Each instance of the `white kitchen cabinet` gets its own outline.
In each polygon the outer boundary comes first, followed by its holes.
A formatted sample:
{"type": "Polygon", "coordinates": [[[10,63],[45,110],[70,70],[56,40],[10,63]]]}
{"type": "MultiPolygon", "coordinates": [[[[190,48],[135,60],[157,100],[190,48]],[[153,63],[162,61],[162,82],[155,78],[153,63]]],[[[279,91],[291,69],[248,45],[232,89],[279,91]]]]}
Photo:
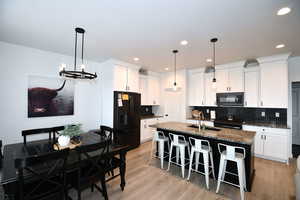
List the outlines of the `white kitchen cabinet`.
{"type": "Polygon", "coordinates": [[[217,82],[216,86],[217,84],[216,92],[218,93],[222,93],[229,92],[228,89],[229,85],[228,84],[228,70],[226,69],[219,69],[221,70],[216,70],[216,80],[217,80],[216,84],[217,82]]]}
{"type": "Polygon", "coordinates": [[[140,83],[139,81],[140,85],[141,101],[141,105],[147,105],[148,101],[148,82],[146,77],[142,76],[140,76],[140,83]]]}
{"type": "Polygon", "coordinates": [[[288,102],[288,72],[287,65],[286,61],[278,61],[276,62],[269,62],[260,64],[260,77],[261,85],[260,83],[261,98],[260,105],[261,107],[270,108],[287,108],[288,102]]]}
{"type": "Polygon", "coordinates": [[[264,140],[265,138],[264,145],[264,155],[268,157],[277,158],[284,160],[288,159],[287,158],[288,152],[288,148],[287,135],[277,134],[275,134],[271,132],[265,132],[264,135],[265,135],[264,140]]]}
{"type": "Polygon", "coordinates": [[[244,103],[245,107],[258,107],[259,105],[259,70],[258,68],[254,68],[245,71],[245,88],[244,99],[244,103]]]}
{"type": "Polygon", "coordinates": [[[148,93],[148,97],[150,105],[159,105],[160,103],[160,81],[159,77],[153,76],[148,76],[148,88],[149,92],[148,93]]]}
{"type": "Polygon", "coordinates": [[[114,90],[117,91],[140,92],[139,91],[139,73],[137,69],[134,69],[129,67],[118,65],[114,67],[114,90]]]}
{"type": "Polygon", "coordinates": [[[244,72],[243,68],[229,68],[228,73],[228,86],[229,92],[243,92],[244,90],[244,72]]]}
{"type": "Polygon", "coordinates": [[[257,131],[255,136],[254,149],[254,153],[257,155],[263,155],[264,153],[264,138],[263,138],[264,136],[262,132],[257,131]]]}
{"type": "Polygon", "coordinates": [[[156,132],[156,129],[149,126],[160,122],[159,118],[151,118],[149,119],[145,119],[141,120],[141,128],[140,133],[141,135],[140,140],[141,138],[141,143],[146,142],[152,140],[154,132],[155,130],[156,132]]]}
{"type": "Polygon", "coordinates": [[[189,74],[188,87],[188,100],[189,106],[203,106],[204,104],[204,73],[202,72],[194,72],[196,73],[191,73],[189,74]]]}
{"type": "Polygon", "coordinates": [[[243,68],[239,67],[240,68],[231,68],[230,67],[226,68],[216,69],[217,91],[218,93],[235,92],[243,92],[244,90],[244,79],[243,68]]]}
{"type": "Polygon", "coordinates": [[[140,76],[140,88],[139,90],[141,94],[141,105],[159,105],[160,103],[160,81],[159,77],[155,76],[150,76],[140,76]]]}
{"type": "Polygon", "coordinates": [[[214,75],[213,77],[213,73],[205,73],[204,77],[205,93],[205,106],[216,106],[216,90],[212,88],[212,82],[214,75]]]}
{"type": "Polygon", "coordinates": [[[262,157],[262,158],[274,160],[286,162],[288,163],[289,155],[290,141],[289,143],[290,131],[289,129],[283,129],[273,128],[263,127],[253,126],[243,125],[243,130],[251,131],[255,131],[256,133],[254,147],[254,152],[257,157],[262,157]]]}

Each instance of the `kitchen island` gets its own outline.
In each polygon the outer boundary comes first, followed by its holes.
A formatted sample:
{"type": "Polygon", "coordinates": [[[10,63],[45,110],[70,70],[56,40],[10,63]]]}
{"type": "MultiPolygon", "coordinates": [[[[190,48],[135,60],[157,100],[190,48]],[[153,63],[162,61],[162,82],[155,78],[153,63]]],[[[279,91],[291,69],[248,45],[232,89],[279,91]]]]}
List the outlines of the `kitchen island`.
{"type": "MultiPolygon", "coordinates": [[[[218,128],[208,127],[204,130],[200,130],[197,128],[191,127],[192,124],[187,123],[175,122],[165,122],[152,125],[151,127],[155,128],[159,131],[162,131],[167,137],[171,133],[177,134],[185,136],[187,141],[189,137],[192,137],[200,139],[204,139],[209,141],[213,152],[213,156],[215,171],[215,173],[217,176],[219,168],[220,154],[218,150],[218,143],[221,143],[234,146],[244,147],[246,151],[245,163],[246,179],[246,183],[247,191],[251,191],[252,182],[254,177],[255,170],[254,169],[254,142],[255,132],[224,128],[218,128]]],[[[225,181],[232,182],[230,183],[238,184],[238,176],[233,174],[237,174],[237,167],[234,162],[228,161],[226,169],[227,172],[225,176],[225,181]]],[[[204,170],[203,166],[199,165],[199,170],[204,170]]],[[[166,148],[164,152],[168,152],[167,146],[166,148]]],[[[200,162],[202,162],[202,157],[200,157],[200,162]]],[[[168,158],[165,159],[168,160],[168,158]]]]}

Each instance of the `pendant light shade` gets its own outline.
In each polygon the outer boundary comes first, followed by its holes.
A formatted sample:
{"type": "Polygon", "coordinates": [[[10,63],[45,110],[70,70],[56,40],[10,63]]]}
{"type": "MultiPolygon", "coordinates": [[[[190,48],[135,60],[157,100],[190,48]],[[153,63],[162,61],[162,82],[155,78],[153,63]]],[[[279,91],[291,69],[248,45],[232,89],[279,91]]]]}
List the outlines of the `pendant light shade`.
{"type": "Polygon", "coordinates": [[[90,73],[85,71],[86,66],[84,63],[83,54],[84,56],[84,38],[85,30],[82,28],[77,27],[76,29],[75,27],[75,47],[74,66],[74,70],[67,70],[66,67],[67,67],[66,64],[61,64],[59,74],[62,77],[76,79],[87,79],[89,80],[97,78],[97,74],[95,73],[90,73]],[[82,38],[81,43],[81,61],[80,68],[81,69],[77,70],[77,42],[78,34],[81,34],[82,38]]]}
{"type": "Polygon", "coordinates": [[[215,66],[216,64],[215,59],[216,61],[215,56],[215,44],[218,40],[217,38],[213,38],[209,41],[213,44],[213,64],[214,72],[213,70],[214,76],[212,80],[212,88],[215,89],[217,88],[217,81],[215,75],[216,70],[215,66]]]}
{"type": "Polygon", "coordinates": [[[176,54],[178,53],[178,50],[173,50],[172,52],[174,55],[174,81],[172,87],[173,88],[166,88],[166,92],[167,91],[177,92],[181,90],[181,89],[182,88],[178,87],[177,80],[177,76],[176,78],[177,74],[177,70],[176,66],[177,62],[176,54]]]}

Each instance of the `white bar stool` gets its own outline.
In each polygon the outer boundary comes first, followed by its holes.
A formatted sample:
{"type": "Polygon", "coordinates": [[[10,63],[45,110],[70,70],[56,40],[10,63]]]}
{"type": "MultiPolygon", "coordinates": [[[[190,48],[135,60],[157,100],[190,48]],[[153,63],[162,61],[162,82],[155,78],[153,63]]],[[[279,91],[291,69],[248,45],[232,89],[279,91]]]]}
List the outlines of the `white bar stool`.
{"type": "Polygon", "coordinates": [[[244,191],[246,191],[246,185],[245,166],[244,162],[245,158],[245,148],[241,147],[232,146],[219,143],[218,145],[218,149],[221,155],[220,159],[220,163],[219,170],[217,187],[216,192],[217,194],[219,191],[220,183],[223,182],[236,186],[240,188],[241,199],[244,200],[244,191]],[[237,163],[238,173],[238,175],[226,171],[227,160],[229,160],[237,163]],[[239,176],[239,185],[234,184],[226,181],[224,181],[225,173],[228,173],[239,176]],[[239,153],[235,150],[239,150],[243,151],[243,153],[239,153]],[[225,150],[221,151],[221,149],[222,148],[225,150]]]}
{"type": "MultiPolygon", "coordinates": [[[[158,145],[158,158],[160,158],[161,164],[161,169],[163,169],[164,158],[168,156],[169,155],[164,156],[165,154],[164,149],[164,145],[166,141],[169,149],[170,149],[169,142],[169,138],[165,136],[163,132],[159,131],[155,131],[153,136],[151,148],[150,157],[150,162],[153,156],[153,150],[156,143],[157,141],[158,145]]],[[[157,157],[156,155],[155,157],[157,157]]]]}
{"type": "Polygon", "coordinates": [[[184,178],[185,168],[186,163],[185,162],[185,150],[186,146],[188,149],[188,153],[190,156],[190,148],[188,143],[185,139],[185,137],[181,135],[177,135],[172,133],[169,133],[170,141],[171,139],[171,144],[169,152],[169,160],[167,172],[170,168],[170,164],[173,163],[173,164],[181,166],[182,173],[182,177],[184,178]],[[172,152],[174,146],[176,149],[176,162],[173,162],[172,159],[172,152]],[[180,156],[181,163],[179,165],[179,154],[180,156]]]}
{"type": "Polygon", "coordinates": [[[187,180],[189,180],[190,179],[191,171],[194,171],[201,174],[203,174],[205,175],[206,185],[208,190],[209,188],[209,174],[212,173],[215,180],[215,175],[214,168],[212,150],[210,144],[208,140],[203,140],[190,137],[189,140],[191,147],[190,163],[189,167],[189,171],[187,180]],[[198,171],[198,166],[199,164],[204,165],[204,173],[200,171],[198,171]],[[204,163],[199,163],[199,158],[200,154],[202,154],[204,163]],[[195,154],[195,169],[192,168],[192,166],[194,154],[195,154]],[[209,160],[211,163],[211,165],[209,165],[209,160]],[[211,171],[210,169],[211,167],[211,171]]]}

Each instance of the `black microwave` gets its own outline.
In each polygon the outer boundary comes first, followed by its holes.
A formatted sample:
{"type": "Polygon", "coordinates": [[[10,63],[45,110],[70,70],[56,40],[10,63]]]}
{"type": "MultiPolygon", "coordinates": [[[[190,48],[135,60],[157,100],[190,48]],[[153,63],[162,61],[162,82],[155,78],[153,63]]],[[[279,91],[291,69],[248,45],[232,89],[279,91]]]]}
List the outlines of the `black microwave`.
{"type": "Polygon", "coordinates": [[[234,92],[232,93],[217,93],[216,95],[217,105],[220,106],[243,106],[244,104],[244,93],[242,92],[234,92]]]}

